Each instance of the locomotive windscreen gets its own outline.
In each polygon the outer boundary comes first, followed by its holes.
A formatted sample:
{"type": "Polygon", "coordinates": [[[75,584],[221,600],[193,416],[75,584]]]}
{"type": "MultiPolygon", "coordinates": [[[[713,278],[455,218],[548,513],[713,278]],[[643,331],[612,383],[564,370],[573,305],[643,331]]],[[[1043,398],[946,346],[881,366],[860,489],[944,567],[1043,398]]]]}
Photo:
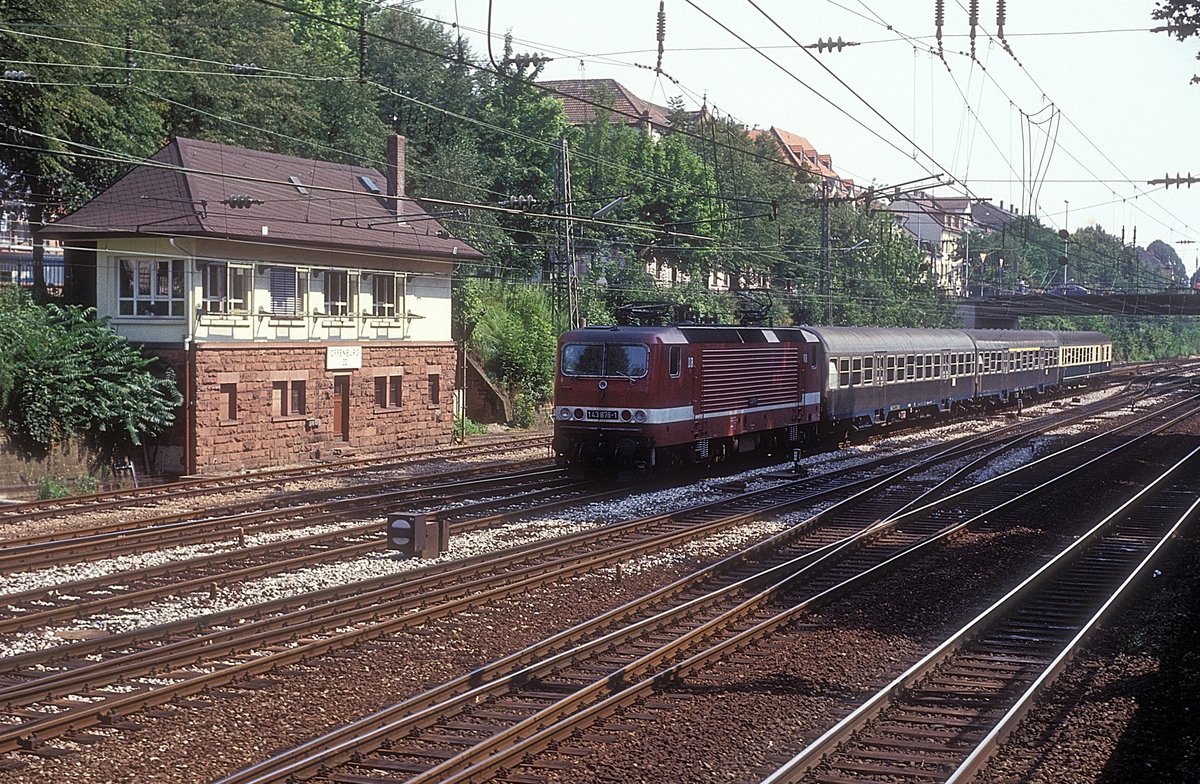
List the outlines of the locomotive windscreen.
{"type": "Polygon", "coordinates": [[[562,353],[561,372],[567,376],[617,376],[627,378],[638,378],[646,375],[648,368],[648,349],[645,345],[601,343],[588,344],[574,343],[565,345],[562,353]]]}

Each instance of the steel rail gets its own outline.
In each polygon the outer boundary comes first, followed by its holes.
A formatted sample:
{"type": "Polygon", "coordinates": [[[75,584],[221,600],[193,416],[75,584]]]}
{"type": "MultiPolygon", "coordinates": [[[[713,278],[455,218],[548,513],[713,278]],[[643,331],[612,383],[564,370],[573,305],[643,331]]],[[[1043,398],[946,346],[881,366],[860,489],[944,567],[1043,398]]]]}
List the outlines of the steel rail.
{"type": "Polygon", "coordinates": [[[197,517],[195,513],[165,516],[164,521],[141,521],[133,527],[121,523],[104,526],[100,532],[77,535],[54,534],[49,537],[34,537],[0,545],[0,574],[58,565],[69,560],[98,560],[133,553],[214,541],[234,535],[309,525],[324,520],[340,520],[363,511],[418,501],[442,493],[438,498],[447,499],[446,491],[485,493],[495,486],[519,492],[523,482],[556,483],[558,487],[582,484],[576,480],[568,480],[560,469],[541,468],[500,475],[478,476],[475,468],[438,477],[437,483],[421,482],[410,488],[405,480],[384,482],[381,489],[369,485],[366,492],[358,494],[351,490],[307,492],[296,497],[302,499],[315,496],[319,499],[289,506],[281,504],[264,509],[262,501],[236,504],[232,513],[197,517]],[[465,490],[470,484],[479,484],[478,488],[465,490]]]}
{"type": "MultiPolygon", "coordinates": [[[[156,698],[149,701],[150,702],[146,701],[145,695],[134,695],[133,698],[126,700],[116,700],[110,704],[106,704],[112,706],[108,712],[116,711],[117,710],[121,710],[122,705],[129,701],[135,701],[139,704],[152,704],[152,702],[162,701],[161,696],[156,696],[156,698]]],[[[69,729],[74,729],[73,719],[69,719],[55,725],[61,729],[65,726],[69,729]]],[[[323,642],[317,646],[327,651],[329,646],[326,646],[323,642]]],[[[346,618],[338,618],[337,622],[345,623],[347,622],[346,618]]],[[[32,737],[30,734],[27,734],[23,737],[27,738],[32,737]]],[[[746,495],[755,495],[755,493],[746,493],[746,495]]],[[[43,735],[45,729],[43,725],[43,735]]],[[[371,629],[367,629],[369,633],[371,629]]],[[[629,557],[627,556],[619,556],[622,557],[629,557]]],[[[341,647],[339,646],[331,646],[334,647],[341,647]]],[[[227,674],[230,671],[226,670],[227,674]]],[[[175,690],[178,692],[179,688],[175,690]]],[[[174,699],[172,698],[166,698],[169,699],[174,699]]],[[[588,568],[593,568],[589,566],[588,568]]],[[[188,689],[192,688],[190,686],[188,689]]]]}
{"type": "MultiPolygon", "coordinates": [[[[1156,494],[1171,480],[1178,478],[1184,466],[1190,466],[1200,453],[1199,447],[1175,463],[1111,513],[943,642],[763,780],[763,784],[780,784],[802,780],[873,719],[877,718],[902,695],[908,692],[966,645],[1029,603],[1031,594],[1061,574],[1064,567],[1078,558],[1106,532],[1140,506],[1157,498],[1156,494]]],[[[1200,505],[1200,498],[1195,498],[1158,541],[1074,635],[980,742],[964,753],[964,759],[946,781],[964,781],[979,768],[1030,707],[1034,698],[1060,673],[1072,655],[1113,607],[1116,601],[1136,580],[1183,524],[1195,518],[1200,505]]]]}
{"type": "MultiPolygon", "coordinates": [[[[66,619],[86,617],[100,611],[130,606],[157,598],[207,590],[213,593],[224,585],[320,563],[343,560],[379,550],[384,539],[382,518],[367,523],[295,539],[288,539],[202,557],[117,573],[14,594],[0,595],[0,606],[16,607],[33,602],[34,608],[0,619],[0,634],[12,633],[66,619]],[[287,554],[299,549],[313,552],[234,568],[238,562],[256,561],[275,553],[287,554]],[[207,568],[204,573],[183,580],[176,577],[207,568]],[[63,596],[65,603],[53,608],[45,605],[63,596]],[[75,596],[109,593],[80,601],[75,596]],[[112,586],[120,584],[123,589],[115,593],[112,586]],[[158,580],[172,577],[177,578],[164,583],[158,580]]],[[[594,503],[627,496],[628,487],[579,495],[558,494],[550,500],[471,518],[466,507],[455,508],[450,527],[452,536],[533,514],[553,511],[579,504],[594,503]]],[[[326,516],[308,517],[308,524],[318,522],[326,516]]],[[[512,503],[516,498],[502,498],[501,503],[512,503]]],[[[545,490],[529,494],[538,499],[545,490]]],[[[340,522],[342,514],[331,515],[340,522]]],[[[471,510],[484,508],[473,504],[471,510]]]]}
{"type": "MultiPolygon", "coordinates": [[[[833,493],[851,491],[878,479],[870,478],[802,493],[770,504],[761,503],[715,520],[704,520],[662,537],[632,546],[615,545],[600,553],[600,559],[586,564],[568,557],[549,565],[559,569],[546,575],[547,566],[536,566],[507,572],[508,576],[526,579],[521,591],[572,574],[588,571],[598,564],[616,562],[635,554],[664,549],[673,543],[716,531],[769,509],[784,510],[833,493]]],[[[188,646],[197,644],[209,657],[225,652],[217,644],[223,641],[228,645],[234,636],[241,638],[256,626],[281,624],[293,636],[311,633],[305,623],[336,627],[363,621],[348,611],[331,618],[329,607],[307,609],[290,617],[250,623],[233,630],[212,633],[193,641],[185,641],[164,646],[171,654],[181,649],[183,655],[157,665],[158,669],[177,669],[180,665],[199,661],[189,659],[188,646]]],[[[38,697],[46,698],[96,681],[99,673],[126,675],[154,665],[154,659],[162,651],[154,649],[121,657],[121,664],[115,668],[105,663],[88,665],[60,676],[50,675],[38,682],[1,690],[0,697],[6,704],[21,704],[22,700],[38,697]]],[[[0,734],[0,749],[7,743],[36,743],[32,738],[53,736],[79,728],[81,717],[89,713],[111,715],[132,705],[156,704],[174,698],[169,696],[133,695],[105,703],[110,707],[75,712],[72,717],[59,717],[39,723],[38,730],[0,734]]],[[[372,635],[385,633],[395,622],[344,634],[341,644],[316,641],[276,656],[262,657],[291,660],[316,655],[326,650],[347,645],[370,631],[372,635]]],[[[426,591],[407,591],[391,586],[368,593],[354,592],[352,596],[334,603],[365,605],[371,618],[378,618],[388,607],[381,604],[381,593],[399,590],[407,594],[420,593],[426,597],[432,595],[426,591]]],[[[485,590],[471,597],[471,606],[514,590],[503,586],[489,590],[486,578],[477,585],[470,583],[439,589],[442,593],[454,590],[461,594],[485,590]]],[[[593,537],[599,539],[614,538],[619,529],[635,530],[651,521],[670,521],[682,515],[678,512],[610,527],[593,537]]],[[[255,672],[271,669],[279,663],[264,665],[260,660],[227,668],[218,674],[222,683],[230,682],[250,668],[255,672]]],[[[779,492],[779,487],[740,494],[736,499],[762,498],[779,492]]],[[[451,611],[439,606],[418,614],[422,621],[445,615],[451,611]]],[[[939,455],[969,448],[965,445],[953,446],[935,445],[914,450],[918,452],[933,451],[934,447],[941,447],[939,455]]],[[[704,504],[681,511],[684,516],[730,502],[726,500],[712,504],[704,504]]],[[[66,646],[77,649],[94,647],[94,642],[66,646]]],[[[252,641],[239,638],[237,644],[247,647],[252,641]]],[[[447,575],[441,575],[443,582],[458,582],[447,575]]],[[[800,480],[789,485],[809,484],[812,480],[800,480]]],[[[191,693],[195,690],[190,686],[176,692],[191,693]]],[[[417,622],[413,616],[398,621],[417,622]]],[[[26,654],[16,658],[27,660],[34,658],[26,654]]],[[[131,639],[145,635],[141,634],[125,635],[131,639]]],[[[271,644],[262,640],[253,640],[257,644],[271,644]]],[[[981,437],[972,437],[964,441],[971,442],[981,437]]]]}
{"type": "MultiPolygon", "coordinates": [[[[452,757],[409,779],[408,784],[460,784],[487,780],[499,769],[510,769],[521,761],[619,709],[635,702],[654,689],[664,687],[686,674],[700,669],[720,658],[757,641],[809,608],[846,592],[851,586],[890,570],[989,514],[1039,490],[1045,490],[1067,476],[1097,461],[1098,457],[1037,487],[963,522],[949,524],[942,531],[910,548],[746,630],[740,632],[685,660],[639,680],[606,697],[599,696],[610,683],[624,684],[637,677],[636,671],[621,669],[452,757]]],[[[1135,443],[1150,434],[1139,434],[1127,443],[1135,443]]],[[[1104,454],[1111,455],[1124,449],[1123,445],[1104,454]]],[[[1028,466],[1023,466],[1009,473],[1024,472],[1028,466]]],[[[1173,423],[1155,427],[1155,432],[1173,423]]],[[[880,526],[895,526],[895,521],[880,526]]],[[[1194,408],[1186,417],[1197,413],[1194,408]]]]}

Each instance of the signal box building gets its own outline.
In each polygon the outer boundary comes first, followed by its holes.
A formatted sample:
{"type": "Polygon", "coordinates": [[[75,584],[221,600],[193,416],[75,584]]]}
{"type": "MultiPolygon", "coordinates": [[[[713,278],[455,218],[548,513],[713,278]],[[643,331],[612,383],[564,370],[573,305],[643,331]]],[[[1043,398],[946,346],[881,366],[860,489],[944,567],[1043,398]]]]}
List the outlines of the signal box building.
{"type": "Polygon", "coordinates": [[[451,274],[456,264],[481,261],[481,253],[454,237],[404,193],[404,139],[390,139],[386,174],[371,168],[287,156],[178,137],[87,204],[41,231],[64,243],[67,299],[92,306],[121,334],[174,367],[185,400],[176,429],[146,450],[151,470],[184,474],[211,473],[295,463],[355,453],[444,444],[452,438],[456,350],[451,338],[451,274]]]}

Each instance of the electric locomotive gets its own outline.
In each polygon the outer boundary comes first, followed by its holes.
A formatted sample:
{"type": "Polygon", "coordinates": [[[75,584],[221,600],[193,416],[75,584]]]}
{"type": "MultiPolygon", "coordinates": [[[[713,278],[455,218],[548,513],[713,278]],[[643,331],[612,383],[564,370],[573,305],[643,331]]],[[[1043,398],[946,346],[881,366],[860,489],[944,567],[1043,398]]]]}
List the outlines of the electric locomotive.
{"type": "Polygon", "coordinates": [[[586,327],[560,336],[555,391],[555,451],[565,464],[594,464],[643,469],[721,459],[728,455],[798,442],[806,432],[815,432],[820,418],[819,341],[807,328],[667,327],[586,327]]]}

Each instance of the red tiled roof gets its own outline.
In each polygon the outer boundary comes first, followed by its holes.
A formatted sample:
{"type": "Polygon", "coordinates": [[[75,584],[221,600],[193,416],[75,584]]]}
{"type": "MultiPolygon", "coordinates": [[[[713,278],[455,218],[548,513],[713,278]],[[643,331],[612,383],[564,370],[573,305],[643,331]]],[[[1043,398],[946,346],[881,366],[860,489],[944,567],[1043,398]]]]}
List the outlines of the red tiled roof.
{"type": "Polygon", "coordinates": [[[150,235],[194,236],[346,248],[388,255],[414,255],[479,260],[483,254],[451,236],[413,200],[397,200],[400,217],[411,221],[398,222],[388,206],[386,178],[375,169],[295,157],[178,137],[83,206],[40,231],[43,236],[68,238],[150,235]],[[236,196],[247,196],[256,201],[249,208],[236,208],[222,202],[236,196]],[[362,177],[377,185],[380,194],[371,193],[362,177]]]}
{"type": "Polygon", "coordinates": [[[768,134],[773,138],[789,163],[798,168],[807,169],[827,178],[841,180],[838,174],[833,170],[831,156],[827,154],[821,154],[806,138],[782,129],[771,127],[768,132],[759,131],[754,135],[768,134]]]}
{"type": "Polygon", "coordinates": [[[634,125],[646,120],[654,127],[664,130],[670,127],[669,109],[639,98],[614,79],[574,79],[538,82],[539,85],[557,91],[552,96],[562,100],[566,117],[572,125],[581,125],[594,121],[598,109],[592,103],[597,103],[612,109],[613,120],[634,125]]]}

